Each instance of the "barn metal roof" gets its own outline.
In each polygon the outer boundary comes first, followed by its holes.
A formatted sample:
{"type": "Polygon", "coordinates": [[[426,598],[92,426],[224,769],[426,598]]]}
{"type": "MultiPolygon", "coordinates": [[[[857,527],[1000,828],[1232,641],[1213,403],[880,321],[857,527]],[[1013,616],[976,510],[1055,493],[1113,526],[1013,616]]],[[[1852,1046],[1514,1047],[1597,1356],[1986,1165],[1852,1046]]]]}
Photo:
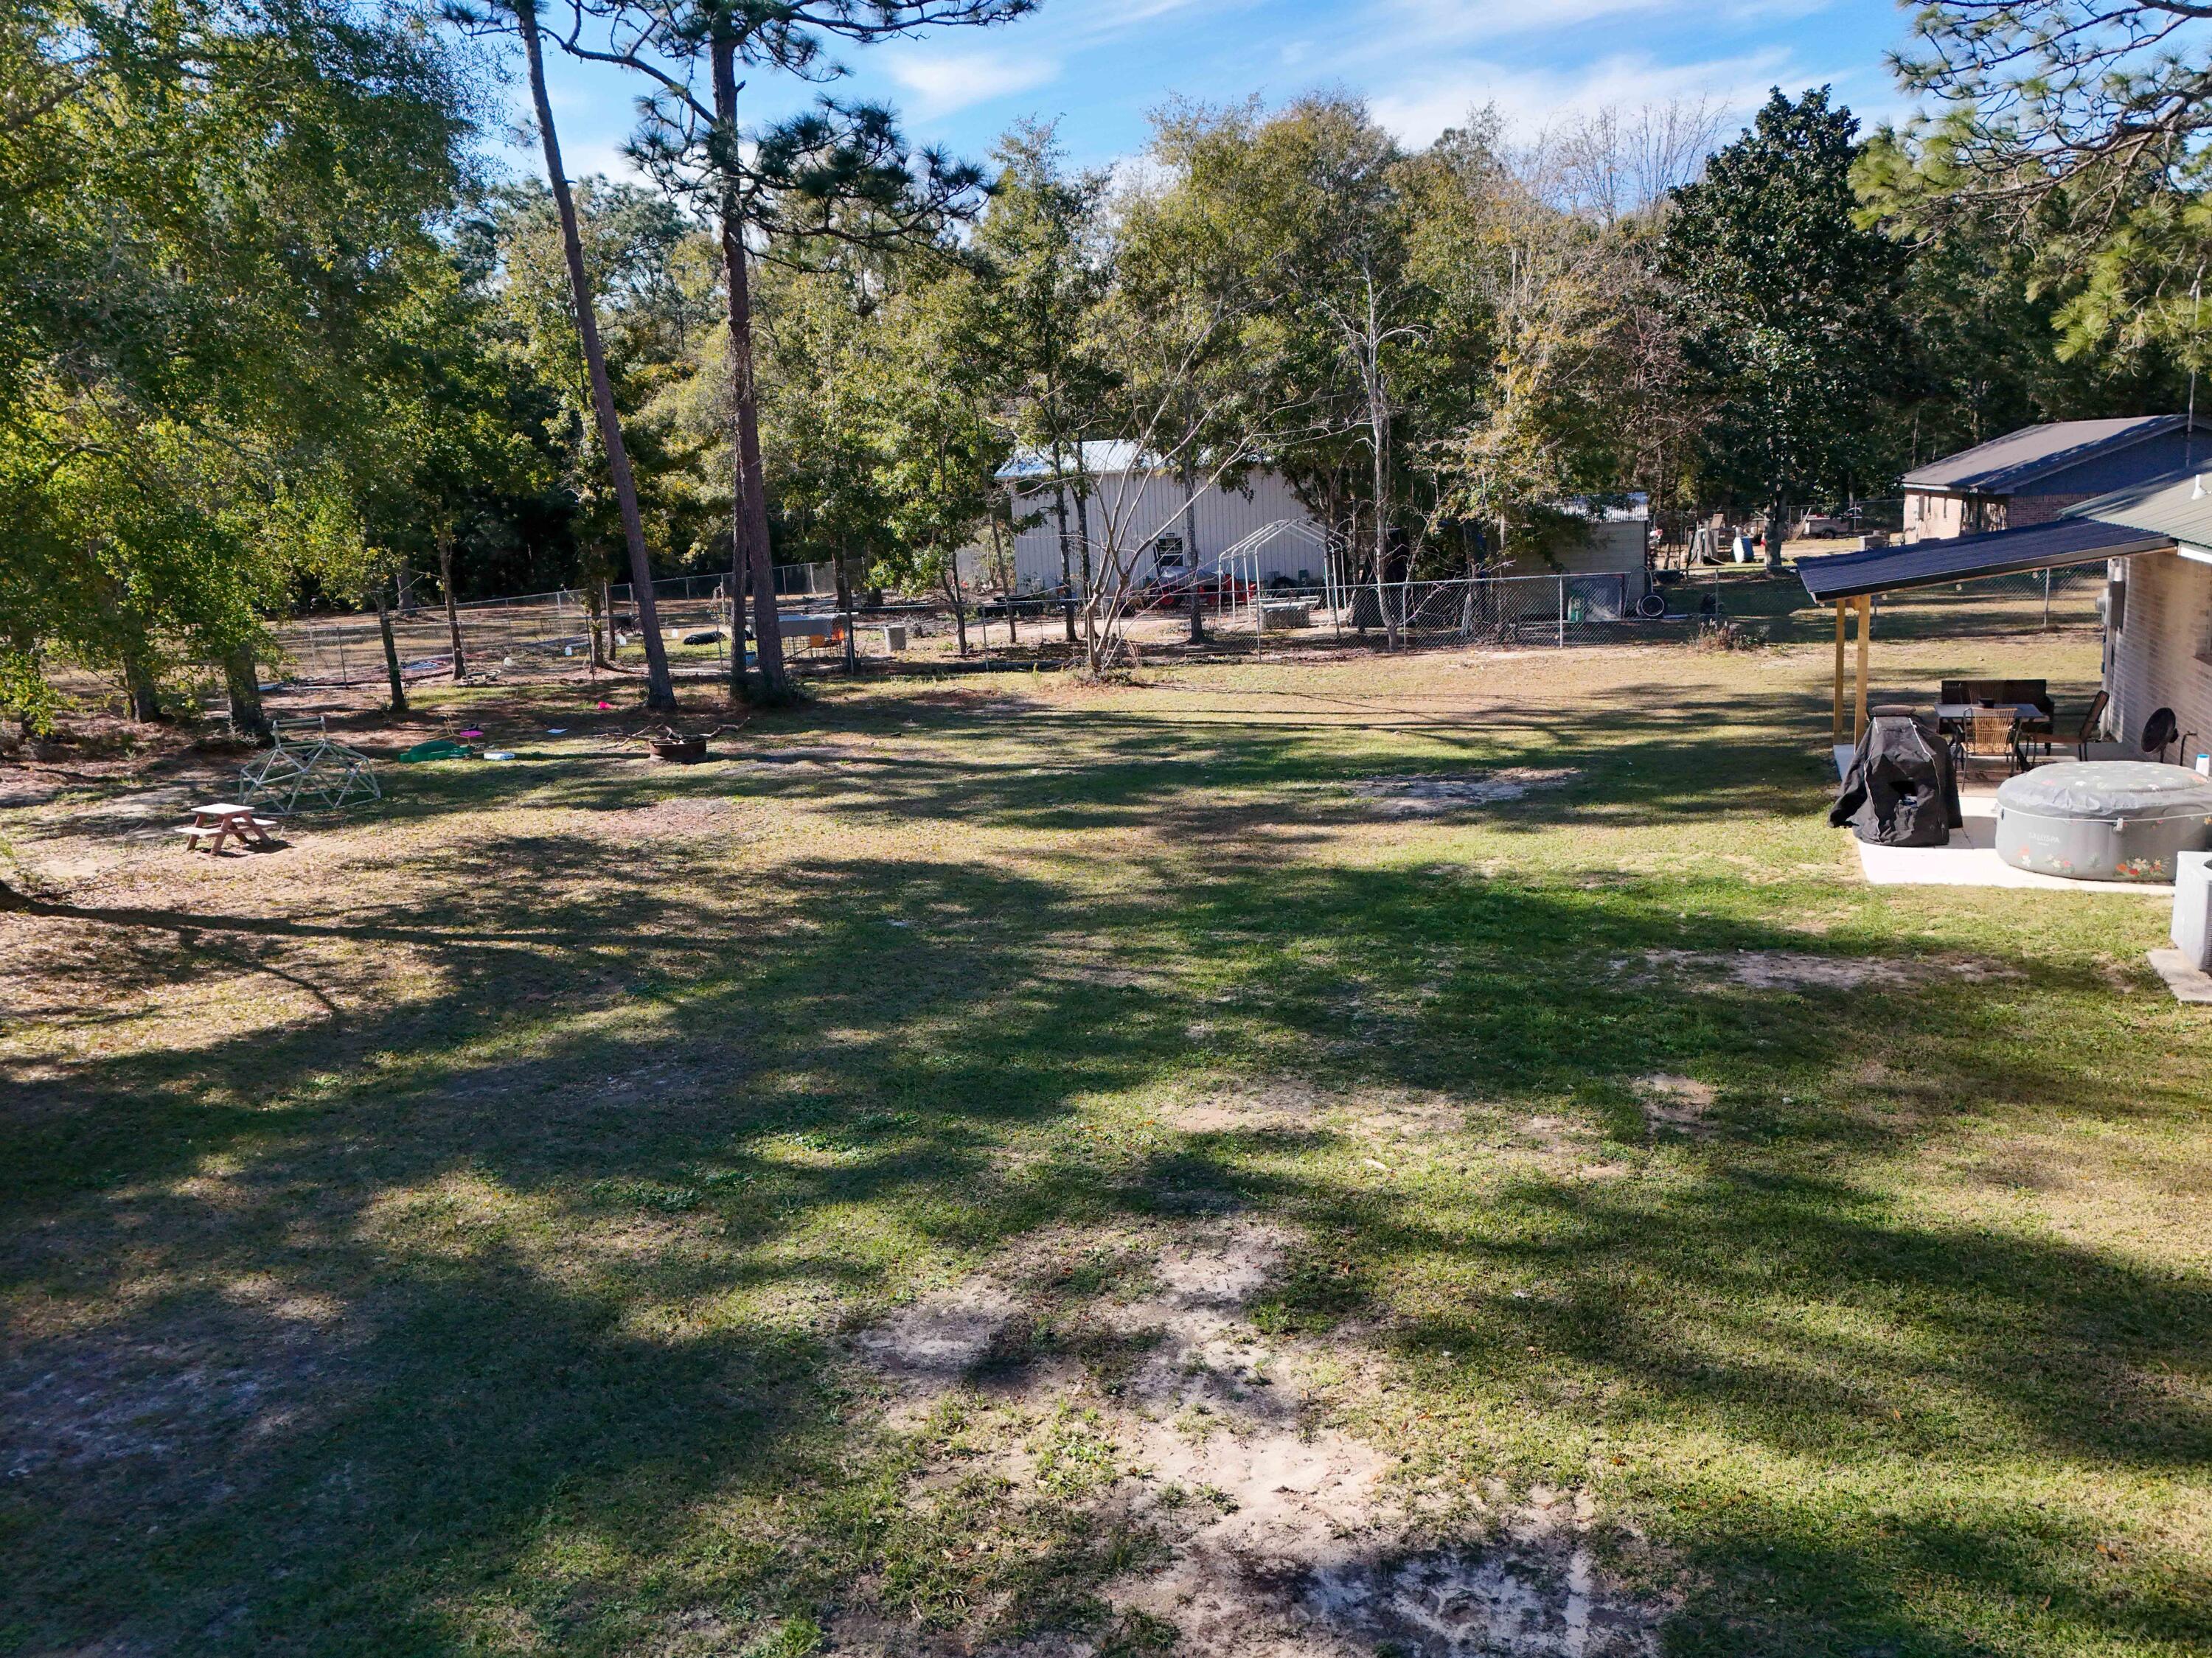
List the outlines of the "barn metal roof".
{"type": "MultiPolygon", "coordinates": [[[[1064,447],[1059,477],[1074,477],[1079,465],[1077,451],[1079,447],[1081,470],[1093,476],[1111,475],[1134,470],[1140,461],[1139,446],[1127,440],[1087,440],[1064,447]]],[[[1045,446],[1019,446],[995,475],[999,481],[1050,480],[1055,477],[1050,450],[1045,446]]],[[[1145,470],[1157,470],[1163,465],[1157,455],[1141,455],[1145,470]]]]}
{"type": "Polygon", "coordinates": [[[2201,548],[2212,548],[2212,476],[2185,472],[2145,482],[2078,504],[2067,514],[2166,537],[2201,548]]]}
{"type": "Polygon", "coordinates": [[[1816,602],[1827,603],[1856,596],[1942,585],[1983,577],[2101,561],[2112,557],[2172,550],[2172,535],[2084,517],[2069,517],[2040,525],[1985,534],[1799,561],[1795,568],[1808,591],[1816,602]]]}
{"type": "MultiPolygon", "coordinates": [[[[2005,495],[2047,473],[2076,465],[2098,454],[2126,447],[2188,425],[2191,417],[2178,414],[2052,422],[2024,428],[1907,472],[1902,481],[1905,488],[2005,495]]],[[[2212,429],[2206,422],[2198,421],[2196,430],[2212,429]]]]}

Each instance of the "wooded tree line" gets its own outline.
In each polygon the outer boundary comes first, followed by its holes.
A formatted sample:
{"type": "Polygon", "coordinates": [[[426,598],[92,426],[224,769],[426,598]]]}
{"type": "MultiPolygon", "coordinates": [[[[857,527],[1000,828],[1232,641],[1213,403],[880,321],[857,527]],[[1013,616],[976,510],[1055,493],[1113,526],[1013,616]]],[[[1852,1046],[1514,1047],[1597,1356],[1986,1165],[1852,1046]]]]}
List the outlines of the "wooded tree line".
{"type": "MultiPolygon", "coordinates": [[[[976,166],[906,144],[890,111],[823,94],[795,118],[749,122],[740,100],[755,80],[830,81],[836,55],[915,28],[1008,22],[1030,0],[592,0],[541,15],[535,0],[424,8],[324,0],[36,0],[0,23],[0,701],[34,725],[53,714],[57,663],[109,674],[149,719],[179,664],[218,662],[248,724],[271,620],[302,605],[351,608],[720,569],[754,598],[763,649],[739,695],[784,695],[769,568],[822,558],[866,565],[874,583],[963,598],[957,555],[1025,528],[997,475],[1016,451],[1069,486],[1048,510],[1094,665],[1110,657],[1160,511],[1088,473],[1086,443],[1145,451],[1190,494],[1273,466],[1342,541],[1347,575],[1461,573],[1573,532],[1569,503],[1644,492],[1662,514],[1771,514],[1889,493],[1909,465],[2033,420],[2179,408],[2197,361],[2208,211],[2201,151],[2212,59],[2193,8],[2104,0],[1956,0],[1922,10],[1895,68],[1929,113],[1908,129],[1867,133],[1822,90],[1774,98],[1726,142],[1702,107],[1655,107],[1513,135],[1484,111],[1425,147],[1400,143],[1349,95],[1161,111],[1142,163],[1111,174],[1072,167],[1049,125],[1018,125],[976,166]],[[629,70],[642,99],[635,183],[562,179],[542,63],[564,52],[629,70]],[[492,166],[484,137],[526,81],[556,189],[492,166]]],[[[670,695],[656,649],[647,700],[670,695]]]]}

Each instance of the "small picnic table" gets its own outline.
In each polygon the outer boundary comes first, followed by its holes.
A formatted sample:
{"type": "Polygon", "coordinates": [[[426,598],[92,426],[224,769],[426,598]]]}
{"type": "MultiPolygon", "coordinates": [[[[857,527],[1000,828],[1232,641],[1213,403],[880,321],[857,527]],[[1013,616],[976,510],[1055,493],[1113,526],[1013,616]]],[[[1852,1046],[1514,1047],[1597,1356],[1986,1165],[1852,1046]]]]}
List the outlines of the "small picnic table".
{"type": "Polygon", "coordinates": [[[220,853],[227,836],[265,847],[274,844],[267,831],[274,826],[273,820],[257,817],[251,807],[232,803],[215,803],[193,808],[193,823],[179,827],[175,832],[186,837],[186,850],[198,850],[201,839],[208,840],[210,853],[220,853]]]}

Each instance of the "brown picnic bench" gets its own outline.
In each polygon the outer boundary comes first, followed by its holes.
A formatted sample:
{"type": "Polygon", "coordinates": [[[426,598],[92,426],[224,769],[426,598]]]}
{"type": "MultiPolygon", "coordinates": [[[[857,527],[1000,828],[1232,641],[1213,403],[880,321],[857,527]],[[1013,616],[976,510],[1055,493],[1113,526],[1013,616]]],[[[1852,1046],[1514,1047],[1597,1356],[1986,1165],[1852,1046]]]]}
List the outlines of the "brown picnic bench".
{"type": "Polygon", "coordinates": [[[275,820],[257,817],[251,807],[230,803],[215,803],[193,808],[193,823],[179,826],[173,832],[185,836],[187,851],[198,850],[201,840],[207,840],[209,852],[220,854],[227,837],[266,848],[275,845],[268,831],[276,826],[275,820]]]}

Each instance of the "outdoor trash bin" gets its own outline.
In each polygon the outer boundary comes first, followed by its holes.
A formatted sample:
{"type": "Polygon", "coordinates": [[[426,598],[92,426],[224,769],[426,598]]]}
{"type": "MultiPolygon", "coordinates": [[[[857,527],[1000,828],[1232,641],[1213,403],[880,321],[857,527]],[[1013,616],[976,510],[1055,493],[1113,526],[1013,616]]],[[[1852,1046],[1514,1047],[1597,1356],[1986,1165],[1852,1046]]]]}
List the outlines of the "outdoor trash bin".
{"type": "Polygon", "coordinates": [[[2179,855],[2212,845],[2212,782],[2184,767],[2140,762],[2066,762],[2039,768],[2008,780],[1997,792],[1996,849],[2004,862],[2021,869],[2086,880],[2161,883],[2173,880],[2179,855]]]}
{"type": "Polygon", "coordinates": [[[1850,826],[1857,840],[1872,844],[1911,847],[1948,846],[1951,829],[1964,825],[1949,750],[1938,735],[1906,708],[1877,708],[1862,736],[1828,821],[1835,827],[1850,826]]]}
{"type": "Polygon", "coordinates": [[[2212,852],[2183,852],[2177,857],[2176,892],[2170,937],[2189,964],[2200,972],[2212,972],[2212,852]]]}

